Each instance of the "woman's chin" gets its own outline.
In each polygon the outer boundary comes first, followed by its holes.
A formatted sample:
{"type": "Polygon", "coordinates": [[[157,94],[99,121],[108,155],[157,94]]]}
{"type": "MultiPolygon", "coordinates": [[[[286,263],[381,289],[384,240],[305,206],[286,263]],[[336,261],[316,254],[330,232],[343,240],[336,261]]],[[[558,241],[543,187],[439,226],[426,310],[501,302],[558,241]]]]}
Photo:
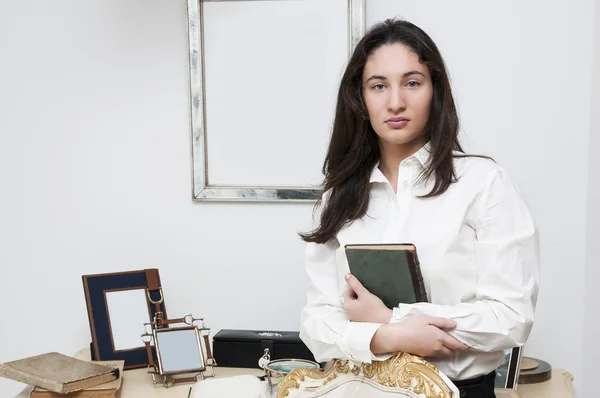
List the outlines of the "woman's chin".
{"type": "Polygon", "coordinates": [[[401,146],[410,145],[414,145],[416,146],[421,144],[419,138],[419,134],[416,134],[409,132],[399,130],[395,131],[391,131],[387,132],[383,137],[381,135],[380,138],[384,144],[391,145],[403,145],[401,146]]]}

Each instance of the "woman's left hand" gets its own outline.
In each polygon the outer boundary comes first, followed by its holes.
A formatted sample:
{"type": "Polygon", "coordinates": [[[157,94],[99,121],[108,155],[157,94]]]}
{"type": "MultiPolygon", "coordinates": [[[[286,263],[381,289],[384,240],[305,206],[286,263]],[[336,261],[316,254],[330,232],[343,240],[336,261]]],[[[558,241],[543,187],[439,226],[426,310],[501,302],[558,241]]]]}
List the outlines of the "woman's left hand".
{"type": "Polygon", "coordinates": [[[386,324],[392,319],[392,310],[386,307],[382,301],[376,296],[371,293],[359,282],[357,278],[350,274],[345,277],[348,286],[344,294],[344,309],[347,317],[350,321],[359,322],[366,322],[386,324]]]}

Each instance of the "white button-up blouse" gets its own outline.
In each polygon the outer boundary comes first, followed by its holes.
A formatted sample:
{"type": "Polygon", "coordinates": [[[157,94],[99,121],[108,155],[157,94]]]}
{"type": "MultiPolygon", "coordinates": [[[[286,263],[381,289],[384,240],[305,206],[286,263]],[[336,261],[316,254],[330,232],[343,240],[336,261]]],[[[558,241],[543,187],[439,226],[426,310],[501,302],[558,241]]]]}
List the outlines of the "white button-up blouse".
{"type": "Polygon", "coordinates": [[[489,373],[504,362],[504,350],[525,344],[532,327],[538,292],[539,270],[537,229],[521,192],[503,168],[491,160],[477,157],[454,158],[457,179],[442,196],[425,199],[415,197],[430,192],[432,182],[417,182],[417,177],[430,157],[427,145],[400,163],[396,193],[378,167],[374,168],[370,179],[371,189],[367,215],[345,227],[327,244],[307,243],[305,268],[309,279],[306,304],[302,311],[300,336],[319,362],[339,358],[349,359],[356,364],[386,358],[392,355],[374,356],[370,350],[370,341],[380,324],[348,321],[343,308],[343,293],[347,286],[343,276],[349,272],[344,245],[356,243],[412,243],[416,245],[429,303],[399,304],[390,322],[397,322],[414,315],[421,314],[444,317],[455,320],[458,325],[449,334],[470,347],[469,351],[457,352],[450,358],[430,361],[453,380],[466,379],[489,373]]]}

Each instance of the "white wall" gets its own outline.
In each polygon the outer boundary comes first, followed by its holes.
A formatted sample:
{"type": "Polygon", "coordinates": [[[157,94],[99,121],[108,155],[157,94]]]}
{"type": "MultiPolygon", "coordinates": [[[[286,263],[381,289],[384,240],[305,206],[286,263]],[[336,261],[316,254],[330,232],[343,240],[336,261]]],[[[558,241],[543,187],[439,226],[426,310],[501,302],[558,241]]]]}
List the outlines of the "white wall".
{"type": "MultiPolygon", "coordinates": [[[[2,186],[0,213],[0,247],[2,314],[0,332],[0,362],[54,350],[70,355],[91,342],[81,280],[82,275],[159,266],[170,316],[203,315],[215,332],[222,328],[263,328],[298,329],[299,311],[305,298],[302,263],[302,242],[294,234],[309,224],[311,205],[193,204],[191,197],[186,14],[184,1],[116,0],[97,2],[60,0],[51,2],[3,2],[0,11],[0,88],[0,134],[0,179],[2,186]]],[[[0,398],[22,389],[22,385],[0,378],[0,398]]]]}
{"type": "Polygon", "coordinates": [[[597,110],[600,106],[600,7],[596,6],[595,13],[594,46],[593,52],[592,109],[597,111],[591,113],[589,147],[589,165],[587,205],[586,253],[585,278],[585,309],[583,331],[583,345],[585,349],[583,353],[583,390],[589,396],[593,396],[591,392],[597,389],[597,364],[600,357],[600,347],[597,342],[600,328],[600,323],[598,306],[600,302],[600,209],[598,205],[600,201],[600,145],[600,114],[597,110]]]}
{"type": "MultiPolygon", "coordinates": [[[[17,0],[0,4],[0,135],[0,180],[3,184],[0,199],[0,297],[4,302],[0,333],[0,362],[53,350],[72,355],[91,341],[80,275],[159,266],[170,315],[203,315],[215,332],[222,328],[297,330],[304,297],[303,245],[295,232],[308,227],[312,207],[307,204],[194,204],[191,198],[185,1],[131,0],[36,2],[35,6],[17,0]]],[[[593,308],[584,302],[584,274],[596,272],[592,266],[600,254],[589,250],[585,268],[586,198],[591,204],[598,185],[588,191],[587,147],[589,134],[592,58],[593,0],[524,2],[430,1],[372,0],[368,2],[368,23],[395,15],[406,15],[432,34],[446,56],[459,103],[468,149],[492,155],[515,175],[529,201],[541,231],[543,271],[537,322],[525,352],[573,372],[579,390],[583,379],[583,343],[595,343],[590,335],[582,336],[585,308],[591,320],[593,308]]],[[[10,396],[23,386],[0,378],[0,396],[10,396]]],[[[588,226],[598,236],[598,223],[588,226]]]]}

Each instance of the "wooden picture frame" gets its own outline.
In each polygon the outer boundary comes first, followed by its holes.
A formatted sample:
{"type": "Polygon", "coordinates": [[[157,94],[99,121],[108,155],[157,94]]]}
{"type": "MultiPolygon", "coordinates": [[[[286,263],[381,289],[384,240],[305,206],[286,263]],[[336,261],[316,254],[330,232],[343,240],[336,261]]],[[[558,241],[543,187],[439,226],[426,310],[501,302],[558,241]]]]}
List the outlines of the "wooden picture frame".
{"type": "Polygon", "coordinates": [[[125,361],[124,369],[140,368],[148,366],[149,361],[146,349],[141,337],[144,332],[144,323],[151,322],[159,311],[166,318],[166,309],[158,269],[146,269],[141,270],[122,272],[87,275],[82,276],[85,297],[92,340],[90,347],[92,360],[106,361],[121,360],[125,361]]]}

